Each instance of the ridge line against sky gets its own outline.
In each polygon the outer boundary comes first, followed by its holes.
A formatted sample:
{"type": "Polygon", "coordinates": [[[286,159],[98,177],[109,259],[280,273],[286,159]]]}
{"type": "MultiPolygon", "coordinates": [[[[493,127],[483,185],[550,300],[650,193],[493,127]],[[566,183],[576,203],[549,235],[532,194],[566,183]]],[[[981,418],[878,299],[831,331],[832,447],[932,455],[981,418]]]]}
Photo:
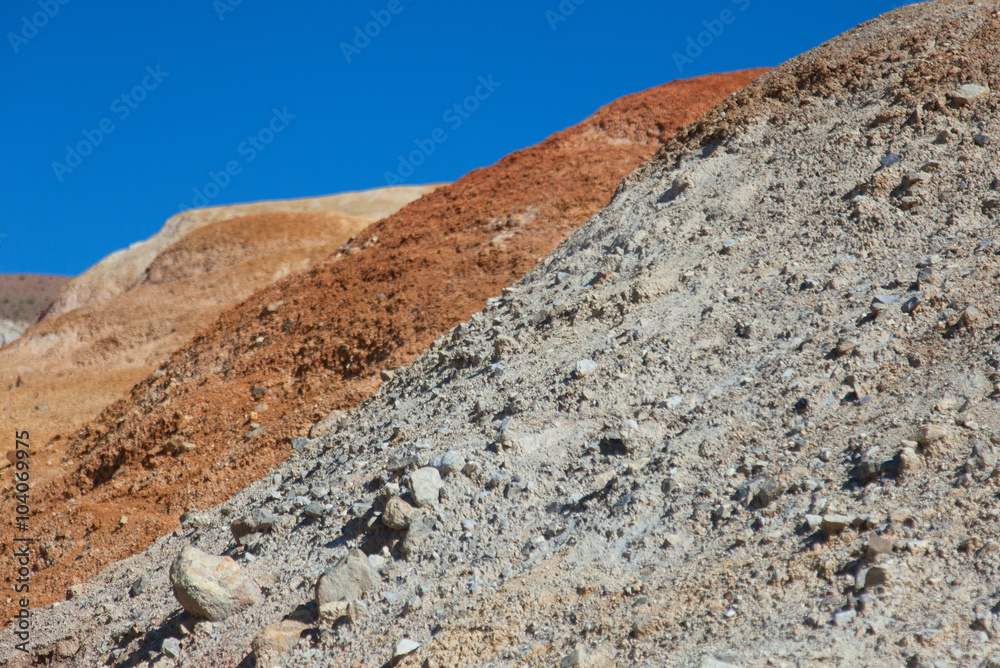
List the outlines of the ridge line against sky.
{"type": "Polygon", "coordinates": [[[704,3],[611,3],[600,0],[557,0],[486,5],[392,0],[327,4],[313,0],[279,8],[250,0],[183,0],[161,7],[65,0],[11,0],[0,9],[0,71],[10,100],[0,110],[6,128],[0,172],[5,217],[0,223],[0,273],[78,274],[107,254],[156,233],[167,218],[183,208],[319,195],[393,185],[450,181],[576,123],[616,98],[679,78],[778,64],[900,4],[852,1],[811,5],[760,0],[715,0],[704,3]]]}

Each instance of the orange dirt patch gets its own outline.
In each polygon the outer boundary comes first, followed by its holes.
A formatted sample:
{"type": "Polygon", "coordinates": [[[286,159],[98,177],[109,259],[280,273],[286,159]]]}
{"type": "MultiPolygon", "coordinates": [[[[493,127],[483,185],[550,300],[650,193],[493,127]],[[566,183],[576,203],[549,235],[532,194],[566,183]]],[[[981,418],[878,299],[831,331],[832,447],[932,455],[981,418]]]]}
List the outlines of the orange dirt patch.
{"type": "Polygon", "coordinates": [[[33,606],[62,598],[68,585],[85,580],[108,563],[135,553],[175,526],[182,511],[216,505],[290,456],[289,441],[332,410],[354,407],[378,386],[378,371],[407,364],[428,347],[434,339],[484,306],[609,201],[621,178],[653,155],[664,140],[761,73],[756,70],[674,82],[618,100],[583,122],[432,193],[366,229],[351,247],[305,273],[275,283],[232,309],[162,366],[163,375],[147,377],[71,440],[67,462],[35,492],[39,515],[33,520],[45,549],[33,582],[33,606]],[[175,446],[183,441],[198,447],[185,453],[175,446]]]}

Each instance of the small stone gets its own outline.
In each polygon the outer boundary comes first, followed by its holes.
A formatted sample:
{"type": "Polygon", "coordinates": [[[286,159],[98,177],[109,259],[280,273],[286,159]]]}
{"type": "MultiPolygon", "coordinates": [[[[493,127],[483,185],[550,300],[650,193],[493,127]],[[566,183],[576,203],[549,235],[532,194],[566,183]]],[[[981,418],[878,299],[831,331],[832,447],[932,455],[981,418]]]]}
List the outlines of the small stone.
{"type": "Polygon", "coordinates": [[[339,601],[360,599],[364,593],[375,589],[382,583],[379,575],[373,570],[367,557],[363,552],[357,549],[352,549],[347,555],[322,575],[316,585],[316,596],[317,606],[321,608],[325,604],[339,601]]]}
{"type": "Polygon", "coordinates": [[[875,536],[868,541],[865,550],[865,556],[870,561],[874,561],[883,555],[892,553],[893,545],[891,541],[881,536],[875,536]]]}
{"type": "Polygon", "coordinates": [[[326,505],[317,501],[315,501],[310,503],[303,508],[303,514],[314,519],[321,519],[326,515],[327,509],[326,505]]]}
{"type": "Polygon", "coordinates": [[[391,663],[395,665],[401,661],[406,656],[412,653],[421,647],[421,643],[415,641],[404,637],[396,646],[391,663]]]}
{"type": "Polygon", "coordinates": [[[287,653],[297,645],[303,631],[309,628],[307,624],[295,620],[287,619],[268,626],[255,637],[252,644],[253,651],[257,661],[258,668],[267,668],[278,665],[281,661],[281,656],[287,653]]]}
{"type": "Polygon", "coordinates": [[[453,451],[450,451],[442,455],[432,458],[427,465],[438,469],[443,477],[462,470],[466,463],[465,459],[459,454],[453,451]]]}
{"type": "Polygon", "coordinates": [[[868,589],[888,584],[891,580],[891,571],[887,567],[879,566],[872,566],[867,572],[864,584],[864,588],[868,589]]]}
{"type": "Polygon", "coordinates": [[[55,651],[60,658],[67,659],[71,658],[78,654],[81,648],[80,642],[72,638],[67,638],[56,642],[55,651]]]}
{"type": "Polygon", "coordinates": [[[989,88],[982,85],[967,83],[952,91],[948,95],[957,106],[967,106],[990,92],[989,88]]]}
{"type": "Polygon", "coordinates": [[[702,658],[700,662],[697,664],[697,668],[735,668],[732,664],[721,661],[713,657],[706,656],[702,658]]]}
{"type": "Polygon", "coordinates": [[[788,486],[781,477],[773,477],[764,484],[753,498],[751,505],[752,508],[764,508],[779,498],[788,488],[788,486]]]}
{"type": "Polygon", "coordinates": [[[418,511],[403,500],[394,496],[386,502],[381,519],[384,525],[391,529],[399,531],[406,530],[410,525],[419,515],[418,511]]]}
{"type": "Polygon", "coordinates": [[[900,464],[899,469],[901,473],[911,473],[923,468],[923,460],[916,453],[915,449],[911,447],[905,447],[900,450],[899,456],[900,464]]]}
{"type": "Polygon", "coordinates": [[[925,288],[930,285],[934,285],[939,283],[941,278],[939,274],[931,267],[925,267],[918,272],[917,277],[918,286],[921,288],[925,288]]]}
{"type": "Polygon", "coordinates": [[[833,621],[835,626],[845,626],[855,619],[857,612],[854,610],[846,610],[837,612],[833,616],[833,621]]]}
{"type": "Polygon", "coordinates": [[[823,522],[823,517],[819,515],[813,514],[806,514],[805,517],[806,529],[813,531],[819,530],[822,526],[823,522]]]}
{"type": "Polygon", "coordinates": [[[906,314],[914,313],[923,305],[924,301],[923,297],[920,295],[914,295],[907,300],[901,307],[901,311],[906,314]]]}
{"type": "Polygon", "coordinates": [[[418,554],[430,540],[433,534],[433,528],[429,521],[429,517],[424,519],[411,522],[405,537],[399,546],[400,551],[405,555],[409,556],[418,554]]]}
{"type": "Polygon", "coordinates": [[[933,424],[928,424],[921,427],[915,440],[920,445],[924,447],[946,438],[949,434],[947,428],[941,425],[933,424]]]}
{"type": "Polygon", "coordinates": [[[857,343],[855,340],[847,338],[842,338],[837,342],[834,353],[838,356],[848,355],[856,349],[857,343]]]}
{"type": "Polygon", "coordinates": [[[899,155],[889,153],[880,159],[880,163],[884,166],[891,166],[895,165],[899,163],[901,159],[899,155]]]}
{"type": "Polygon", "coordinates": [[[392,381],[395,377],[395,373],[391,370],[380,370],[380,378],[382,382],[388,382],[392,381]]]}
{"type": "Polygon", "coordinates": [[[438,469],[431,467],[425,467],[413,472],[410,476],[410,480],[414,502],[419,507],[432,508],[438,504],[440,491],[443,486],[443,483],[438,469]]]}
{"type": "Polygon", "coordinates": [[[308,435],[310,439],[318,439],[335,431],[339,426],[343,420],[345,415],[345,411],[333,411],[325,418],[316,423],[311,427],[308,435]]]}
{"type": "Polygon", "coordinates": [[[560,668],[572,668],[580,666],[585,666],[587,658],[586,653],[582,648],[576,648],[571,652],[560,660],[560,668]]]}
{"type": "Polygon", "coordinates": [[[312,442],[308,439],[303,437],[297,437],[292,440],[291,444],[292,448],[298,452],[302,451],[312,442]]]}
{"type": "Polygon", "coordinates": [[[853,521],[853,518],[847,516],[834,514],[829,514],[822,517],[822,530],[827,535],[833,535],[841,533],[849,527],[853,521]]]}
{"type": "Polygon", "coordinates": [[[328,603],[320,607],[319,612],[320,623],[327,627],[332,627],[341,620],[346,619],[353,624],[357,624],[367,616],[367,607],[362,601],[338,601],[328,603]]]}
{"type": "Polygon", "coordinates": [[[230,557],[209,555],[194,547],[188,546],[179,554],[170,567],[169,577],[175,597],[185,610],[194,616],[214,621],[220,621],[247,608],[261,600],[262,593],[258,585],[251,579],[243,575],[235,561],[230,557]]]}
{"type": "Polygon", "coordinates": [[[967,328],[973,328],[978,324],[981,319],[981,313],[976,307],[969,307],[964,310],[960,319],[960,324],[967,328]]]}
{"type": "Polygon", "coordinates": [[[129,591],[129,596],[133,598],[137,597],[145,593],[148,589],[151,578],[147,572],[138,578],[131,584],[129,591]]]}
{"type": "Polygon", "coordinates": [[[976,144],[980,146],[986,146],[991,142],[991,138],[987,135],[979,133],[973,135],[973,140],[976,144]]]}
{"type": "Polygon", "coordinates": [[[584,360],[581,360],[576,363],[575,374],[577,378],[583,378],[592,375],[597,371],[598,367],[597,363],[589,358],[584,360]]]}
{"type": "Polygon", "coordinates": [[[269,510],[262,508],[258,508],[247,515],[233,522],[230,526],[231,531],[234,537],[238,542],[247,535],[257,532],[269,530],[275,525],[277,519],[269,510]]]}
{"type": "Polygon", "coordinates": [[[171,637],[169,637],[162,642],[161,651],[168,656],[175,659],[179,658],[181,651],[181,644],[179,639],[171,637]]]}
{"type": "Polygon", "coordinates": [[[722,254],[727,255],[733,254],[739,247],[739,241],[735,239],[729,239],[724,242],[723,243],[721,251],[722,254]]]}

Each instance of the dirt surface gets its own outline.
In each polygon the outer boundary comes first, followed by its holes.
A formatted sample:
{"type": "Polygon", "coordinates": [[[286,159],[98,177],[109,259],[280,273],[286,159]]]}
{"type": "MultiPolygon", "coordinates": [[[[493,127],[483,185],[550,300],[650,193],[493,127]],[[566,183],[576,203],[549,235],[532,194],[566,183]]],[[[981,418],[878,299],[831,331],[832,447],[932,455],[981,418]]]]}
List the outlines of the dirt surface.
{"type": "Polygon", "coordinates": [[[605,208],[517,283],[399,372],[327,435],[311,440],[272,473],[217,507],[186,516],[182,525],[138,556],[112,565],[80,590],[78,599],[37,612],[41,654],[70,665],[255,666],[254,641],[270,625],[293,616],[304,630],[267,666],[527,666],[904,666],[919,668],[1000,666],[1000,574],[997,497],[1000,486],[1000,226],[1000,143],[1000,3],[940,0],[895,10],[765,74],[630,176],[605,208]],[[182,548],[193,545],[212,554],[227,553],[266,590],[263,599],[221,623],[206,623],[181,610],[166,573],[182,548]],[[355,547],[378,574],[374,588],[353,592],[348,621],[318,615],[315,584],[355,547]],[[257,532],[233,534],[252,510],[275,515],[257,532]],[[393,657],[404,638],[419,645],[406,657],[393,657]],[[144,590],[130,597],[129,587],[142,573],[144,590]]]}
{"type": "MultiPolygon", "coordinates": [[[[437,186],[380,189],[304,200],[276,201],[190,211],[171,219],[157,236],[111,256],[64,286],[52,308],[16,344],[5,347],[0,354],[0,433],[11,433],[29,422],[32,435],[41,443],[73,433],[156,369],[169,355],[214,321],[220,313],[276,280],[303,270],[329,257],[364,227],[437,186]]],[[[55,446],[46,455],[55,462],[61,461],[64,450],[55,446]]],[[[12,444],[0,444],[2,456],[12,444]]],[[[7,465],[7,458],[0,458],[0,468],[7,465]]]]}
{"type": "Polygon", "coordinates": [[[39,538],[47,546],[35,576],[33,605],[63,599],[68,585],[84,581],[110,562],[135,553],[175,527],[182,512],[212,506],[259,478],[291,454],[290,442],[333,409],[352,408],[379,386],[379,372],[409,363],[443,331],[466,318],[531,268],[564,238],[606,204],[623,176],[655,152],[663,140],[761,72],[751,71],[670,83],[617,101],[584,122],[433,193],[364,231],[345,252],[304,274],[281,281],[224,314],[213,327],[204,332],[73,439],[63,468],[43,452],[38,459],[57,473],[35,489],[39,538]],[[193,451],[178,445],[193,442],[193,451]]]}

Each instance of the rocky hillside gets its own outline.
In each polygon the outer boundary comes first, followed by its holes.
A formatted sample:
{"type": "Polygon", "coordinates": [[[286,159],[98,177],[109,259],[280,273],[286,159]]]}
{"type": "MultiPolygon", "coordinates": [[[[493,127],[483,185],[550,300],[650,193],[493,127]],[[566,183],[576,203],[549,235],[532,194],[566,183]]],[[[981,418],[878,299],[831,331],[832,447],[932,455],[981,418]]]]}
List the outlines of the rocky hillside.
{"type": "MultiPolygon", "coordinates": [[[[0,431],[11,433],[28,427],[39,444],[76,431],[154,370],[175,351],[216,320],[219,314],[274,281],[306,269],[339,251],[348,239],[376,220],[437,186],[386,189],[312,199],[262,203],[185,212],[167,222],[160,234],[113,255],[64,286],[53,306],[20,340],[0,350],[0,431]]],[[[55,465],[39,473],[39,481],[58,472],[66,441],[60,438],[45,452],[55,465]]],[[[0,444],[3,454],[14,444],[0,444]]],[[[0,469],[8,464],[7,457],[1,457],[0,469]]]]}
{"type": "Polygon", "coordinates": [[[66,276],[23,274],[1,274],[0,279],[0,347],[19,337],[40,315],[51,302],[63,285],[71,279],[66,276]]]}
{"type": "Polygon", "coordinates": [[[765,74],[676,137],[621,185],[611,203],[528,274],[464,324],[455,327],[325,436],[298,442],[292,459],[218,507],[185,515],[179,529],[132,559],[113,565],[62,604],[38,612],[39,640],[57,665],[503,666],[997,666],[1000,600],[997,449],[1000,445],[998,181],[1000,3],[941,0],[895,10],[765,74]],[[229,555],[212,596],[211,559],[201,552],[229,555]]]}
{"type": "Polygon", "coordinates": [[[404,186],[343,193],[320,197],[256,202],[188,210],[172,216],[158,233],[148,239],[134,243],[128,248],[113,253],[63,287],[45,310],[44,317],[52,317],[91,304],[107,301],[142,284],[147,269],[165,250],[199,228],[237,218],[287,212],[326,213],[371,223],[394,213],[407,204],[439,186],[404,186]]]}
{"type": "Polygon", "coordinates": [[[293,452],[292,439],[308,435],[311,425],[331,411],[356,406],[397,368],[413,360],[440,334],[484,306],[487,300],[534,267],[555,246],[608,202],[622,177],[656,152],[663,140],[761,72],[751,71],[675,82],[613,102],[582,123],[446,186],[370,227],[334,258],[258,293],[227,313],[71,440],[62,463],[43,452],[40,459],[46,463],[33,493],[46,511],[37,517],[41,539],[48,545],[35,577],[33,601],[39,605],[63,598],[69,585],[80,583],[111,562],[137,552],[176,527],[182,512],[213,506],[263,475],[293,452]]]}

